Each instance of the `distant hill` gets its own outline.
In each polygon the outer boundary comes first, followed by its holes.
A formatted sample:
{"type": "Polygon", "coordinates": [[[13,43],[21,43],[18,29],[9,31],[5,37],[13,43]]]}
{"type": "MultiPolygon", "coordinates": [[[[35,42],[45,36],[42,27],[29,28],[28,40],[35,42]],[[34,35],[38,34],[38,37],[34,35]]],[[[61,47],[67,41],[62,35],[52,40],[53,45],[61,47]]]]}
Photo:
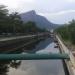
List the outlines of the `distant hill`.
{"type": "Polygon", "coordinates": [[[22,21],[26,23],[26,22],[31,21],[35,22],[36,23],[38,27],[43,28],[50,29],[54,29],[58,27],[58,25],[56,24],[54,24],[50,22],[43,16],[37,15],[35,11],[33,9],[32,11],[28,11],[30,12],[20,14],[22,21]]]}

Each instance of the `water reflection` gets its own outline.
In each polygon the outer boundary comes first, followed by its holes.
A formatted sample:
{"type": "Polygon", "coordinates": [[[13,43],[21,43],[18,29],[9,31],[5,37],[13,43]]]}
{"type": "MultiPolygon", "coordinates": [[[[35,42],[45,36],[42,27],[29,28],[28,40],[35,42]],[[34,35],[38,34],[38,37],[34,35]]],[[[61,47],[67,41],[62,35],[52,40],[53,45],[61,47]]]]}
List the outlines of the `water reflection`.
{"type": "MultiPolygon", "coordinates": [[[[33,50],[33,52],[37,53],[35,52],[45,49],[49,44],[53,42],[53,39],[49,38],[47,39],[45,39],[45,40],[41,42],[37,45],[36,46],[33,50]]],[[[54,45],[53,44],[53,46],[54,46],[54,45]]]]}
{"type": "MultiPolygon", "coordinates": [[[[15,51],[9,52],[10,54],[15,53],[19,54],[20,53],[26,52],[29,53],[33,53],[35,51],[33,50],[37,48],[36,47],[40,42],[46,40],[44,39],[39,39],[41,40],[36,39],[35,41],[23,47],[24,48],[19,48],[19,49],[15,51]]],[[[32,41],[33,41],[33,40],[32,39],[32,41]]]]}
{"type": "Polygon", "coordinates": [[[12,67],[16,69],[20,66],[21,62],[22,61],[0,61],[0,75],[7,75],[7,72],[9,72],[9,68],[12,67]]]}
{"type": "Polygon", "coordinates": [[[5,62],[4,61],[2,62],[1,60],[0,65],[0,74],[3,75],[7,75],[7,73],[9,70],[7,69],[9,69],[8,65],[9,61],[5,62]]]}
{"type": "Polygon", "coordinates": [[[15,60],[11,62],[10,65],[11,67],[16,69],[19,68],[19,67],[21,63],[21,61],[17,61],[15,60]]]}
{"type": "Polygon", "coordinates": [[[37,60],[34,61],[29,60],[23,61],[22,62],[20,67],[16,72],[15,70],[12,74],[10,70],[9,75],[13,75],[15,71],[16,74],[15,75],[64,75],[64,71],[62,67],[62,64],[59,59],[58,61],[55,60],[41,60],[43,61],[37,60]],[[19,73],[20,70],[20,74],[19,73]]]}
{"type": "MultiPolygon", "coordinates": [[[[44,39],[40,41],[38,41],[35,43],[28,45],[25,49],[25,53],[36,53],[38,51],[45,49],[49,44],[53,42],[53,39],[49,38],[45,39],[44,39]],[[26,49],[27,49],[27,50],[26,51],[26,49]],[[30,51],[30,49],[31,49],[31,50],[30,51]]],[[[54,46],[54,45],[53,44],[53,46],[54,46]]]]}
{"type": "MultiPolygon", "coordinates": [[[[2,75],[65,75],[63,68],[63,66],[61,60],[32,60],[34,61],[30,60],[25,60],[21,61],[11,61],[6,64],[6,62],[4,65],[6,66],[5,71],[5,73],[3,69],[2,72],[3,70],[2,74],[3,73],[2,75]]],[[[22,49],[25,51],[22,53],[29,53],[27,52],[34,53],[58,53],[59,52],[57,48],[55,50],[54,45],[56,44],[52,42],[54,41],[50,38],[48,39],[47,39],[37,43],[35,46],[33,44],[34,49],[33,47],[31,52],[30,50],[28,51],[24,50],[27,48],[22,49]]],[[[3,66],[3,63],[1,67],[4,68],[3,66]]],[[[29,47],[28,47],[29,49],[31,48],[29,47]]],[[[32,46],[31,44],[30,46],[32,46]]]]}
{"type": "MultiPolygon", "coordinates": [[[[16,75],[65,75],[63,67],[62,62],[61,60],[32,60],[34,61],[30,60],[23,61],[25,60],[23,60],[18,70],[17,68],[17,71],[15,70],[14,69],[12,73],[11,71],[7,74],[11,75],[15,74],[16,75]]],[[[50,37],[49,39],[42,41],[44,42],[39,43],[34,50],[36,50],[36,53],[58,53],[59,52],[58,48],[54,48],[55,43],[53,42],[51,42],[50,41],[50,37]],[[46,42],[50,42],[49,44],[47,44],[47,47],[45,44],[46,42]],[[42,43],[42,47],[41,48],[41,43],[42,43]]]]}
{"type": "MultiPolygon", "coordinates": [[[[0,61],[0,75],[8,75],[7,73],[10,72],[11,67],[13,69],[17,70],[21,64],[21,61],[15,61],[15,60],[14,61],[0,61]]],[[[17,50],[14,52],[13,50],[12,53],[23,53],[23,52],[26,52],[29,53],[30,52],[31,53],[31,51],[30,50],[33,50],[34,48],[36,48],[37,43],[38,44],[40,41],[42,41],[42,40],[38,40],[36,42],[34,42],[29,45],[25,46],[23,49],[17,50]]],[[[10,54],[11,52],[9,52],[10,54]]],[[[44,40],[44,39],[43,39],[44,40]]]]}

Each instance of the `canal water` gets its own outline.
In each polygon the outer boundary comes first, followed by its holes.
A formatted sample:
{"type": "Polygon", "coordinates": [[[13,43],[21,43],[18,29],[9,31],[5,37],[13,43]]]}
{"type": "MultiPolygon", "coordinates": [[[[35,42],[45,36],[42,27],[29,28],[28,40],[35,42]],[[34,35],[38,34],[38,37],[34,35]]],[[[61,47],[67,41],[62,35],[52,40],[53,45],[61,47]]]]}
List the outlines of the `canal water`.
{"type": "MultiPolygon", "coordinates": [[[[65,75],[62,62],[61,60],[24,60],[20,61],[4,61],[6,62],[2,61],[0,63],[0,74],[3,75],[65,75]]],[[[35,54],[39,53],[43,54],[48,53],[59,53],[59,49],[57,48],[55,48],[53,47],[57,45],[54,43],[52,38],[47,38],[47,39],[39,41],[35,44],[34,42],[34,44],[27,47],[28,48],[23,48],[21,53],[24,53],[22,54],[27,53],[37,53],[35,54]]]]}

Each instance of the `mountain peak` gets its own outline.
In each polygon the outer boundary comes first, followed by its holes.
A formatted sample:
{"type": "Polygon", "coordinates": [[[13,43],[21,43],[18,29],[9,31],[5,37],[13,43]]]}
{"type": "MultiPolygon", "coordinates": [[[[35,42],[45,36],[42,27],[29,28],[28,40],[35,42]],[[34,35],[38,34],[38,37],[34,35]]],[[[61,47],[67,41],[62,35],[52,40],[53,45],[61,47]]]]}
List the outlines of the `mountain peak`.
{"type": "Polygon", "coordinates": [[[25,13],[24,13],[20,15],[23,22],[25,23],[29,21],[31,21],[35,22],[38,27],[40,28],[53,29],[57,27],[57,25],[50,22],[43,16],[37,15],[35,11],[33,10],[30,11],[25,13]]]}
{"type": "Polygon", "coordinates": [[[31,11],[25,13],[36,14],[35,10],[31,10],[31,11]]]}

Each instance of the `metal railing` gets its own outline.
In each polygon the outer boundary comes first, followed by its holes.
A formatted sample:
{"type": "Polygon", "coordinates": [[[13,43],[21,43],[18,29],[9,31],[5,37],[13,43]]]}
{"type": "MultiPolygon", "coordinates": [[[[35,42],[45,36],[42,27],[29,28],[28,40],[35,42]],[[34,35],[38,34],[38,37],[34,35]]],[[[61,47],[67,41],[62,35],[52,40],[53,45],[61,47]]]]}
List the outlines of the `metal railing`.
{"type": "Polygon", "coordinates": [[[66,54],[62,54],[58,53],[60,54],[56,54],[50,53],[52,54],[0,54],[0,60],[43,60],[54,59],[58,60],[56,59],[69,59],[69,56],[66,54]]]}

